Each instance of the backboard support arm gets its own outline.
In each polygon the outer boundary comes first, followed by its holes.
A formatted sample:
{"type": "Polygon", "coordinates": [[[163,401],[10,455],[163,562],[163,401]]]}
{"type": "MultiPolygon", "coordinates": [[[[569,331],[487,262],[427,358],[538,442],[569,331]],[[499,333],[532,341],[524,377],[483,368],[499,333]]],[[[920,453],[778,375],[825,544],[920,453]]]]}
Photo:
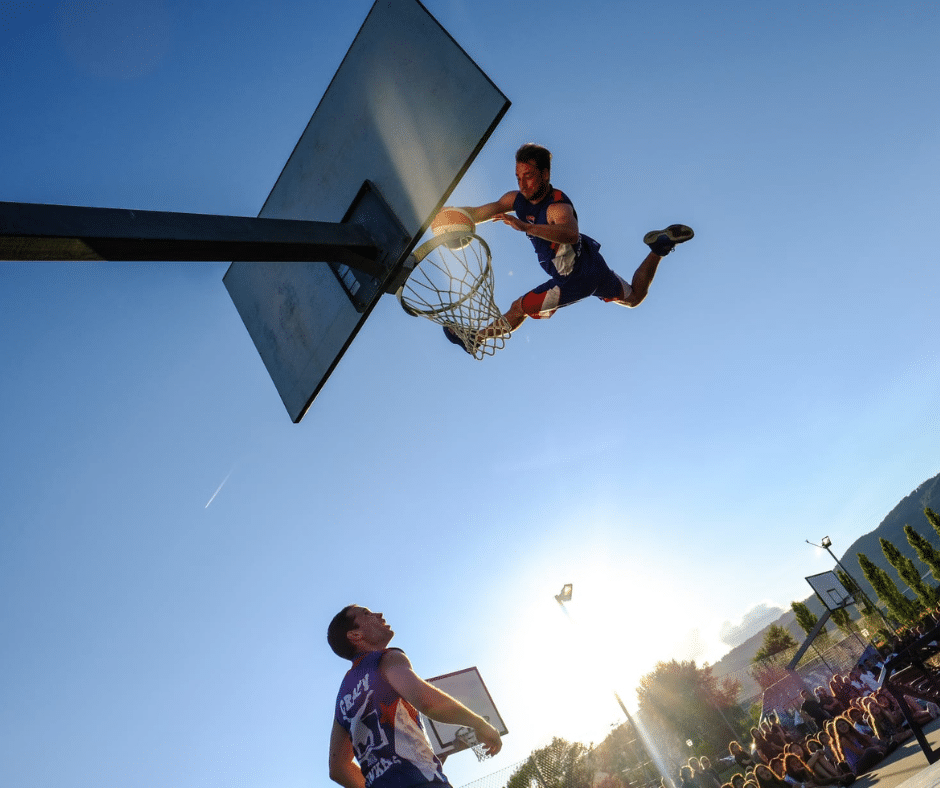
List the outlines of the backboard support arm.
{"type": "Polygon", "coordinates": [[[387,265],[370,231],[355,221],[338,223],[287,219],[263,218],[8,202],[0,202],[0,260],[17,261],[156,261],[321,262],[342,264],[372,277],[384,278],[387,274],[387,265]]]}

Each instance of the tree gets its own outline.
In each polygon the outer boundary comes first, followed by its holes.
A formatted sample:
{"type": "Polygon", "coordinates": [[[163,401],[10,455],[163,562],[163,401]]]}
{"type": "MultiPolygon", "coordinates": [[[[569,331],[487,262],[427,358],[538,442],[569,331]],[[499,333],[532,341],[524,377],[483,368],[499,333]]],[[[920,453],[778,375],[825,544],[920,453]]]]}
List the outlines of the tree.
{"type": "Polygon", "coordinates": [[[657,779],[658,767],[649,754],[642,738],[637,733],[631,720],[614,728],[592,752],[595,784],[593,788],[626,788],[630,786],[641,786],[657,779]]]}
{"type": "Polygon", "coordinates": [[[753,663],[750,668],[750,672],[752,676],[758,683],[763,691],[767,689],[783,679],[788,675],[785,665],[773,660],[769,660],[753,663]]]}
{"type": "Polygon", "coordinates": [[[591,788],[593,781],[593,767],[588,756],[589,750],[582,744],[569,742],[556,736],[548,746],[532,751],[528,759],[510,776],[505,788],[530,788],[533,782],[541,788],[591,788]]]}
{"type": "Polygon", "coordinates": [[[940,552],[930,543],[928,539],[915,530],[909,525],[905,525],[904,530],[908,543],[912,546],[920,560],[931,569],[931,573],[936,580],[940,581],[940,552]]]}
{"type": "MultiPolygon", "coordinates": [[[[799,602],[791,602],[791,607],[796,617],[798,623],[807,634],[811,633],[818,623],[818,618],[812,612],[805,603],[799,602]]],[[[821,632],[826,631],[824,626],[821,632]]]]}
{"type": "Polygon", "coordinates": [[[708,664],[698,667],[694,661],[671,661],[658,663],[652,672],[642,677],[637,692],[641,716],[647,714],[660,722],[681,741],[689,739],[695,743],[696,751],[713,757],[726,753],[729,741],[741,737],[746,715],[736,703],[740,682],[727,680],[719,684],[708,664]]]}
{"type": "Polygon", "coordinates": [[[751,662],[757,662],[765,660],[777,654],[788,650],[797,646],[798,644],[788,631],[782,626],[772,623],[765,633],[762,645],[753,658],[751,662]]]}
{"type": "Polygon", "coordinates": [[[853,597],[857,606],[859,606],[863,616],[872,616],[877,612],[871,605],[867,595],[861,589],[851,576],[846,572],[839,568],[836,573],[840,581],[853,597]]]}
{"type": "Polygon", "coordinates": [[[900,577],[917,596],[925,606],[931,606],[935,601],[935,594],[922,580],[919,572],[910,558],[903,556],[893,543],[882,537],[880,541],[885,556],[898,573],[900,577]]]}
{"type": "Polygon", "coordinates": [[[847,609],[846,608],[842,608],[831,613],[831,618],[840,630],[847,635],[851,634],[855,626],[847,609]]]}
{"type": "Polygon", "coordinates": [[[880,600],[884,602],[895,617],[904,622],[909,622],[915,620],[918,614],[917,606],[901,594],[893,580],[889,577],[885,571],[878,567],[863,553],[858,553],[857,555],[860,566],[865,577],[871,584],[880,600]]]}
{"type": "Polygon", "coordinates": [[[929,507],[925,507],[924,512],[925,515],[939,536],[940,534],[940,516],[929,507]]]}

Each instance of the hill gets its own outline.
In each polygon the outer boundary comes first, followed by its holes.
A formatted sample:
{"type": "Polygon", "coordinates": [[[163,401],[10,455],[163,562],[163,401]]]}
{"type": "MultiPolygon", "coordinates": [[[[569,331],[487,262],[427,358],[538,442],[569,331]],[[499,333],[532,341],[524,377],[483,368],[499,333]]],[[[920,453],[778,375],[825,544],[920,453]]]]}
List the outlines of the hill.
{"type": "MultiPolygon", "coordinates": [[[[923,514],[925,506],[940,513],[940,473],[920,485],[894,507],[874,530],[864,535],[851,544],[839,560],[856,581],[873,600],[877,598],[871,586],[864,577],[858,564],[857,555],[863,553],[878,566],[886,570],[902,591],[907,591],[906,586],[884,556],[879,539],[884,538],[892,542],[902,554],[918,561],[902,529],[908,524],[940,550],[940,537],[923,514]]],[[[769,625],[743,643],[733,649],[713,666],[713,675],[719,678],[732,675],[743,683],[740,698],[745,699],[759,694],[760,688],[747,672],[752,660],[762,643],[769,625]]],[[[799,643],[805,639],[805,633],[797,623],[794,614],[789,610],[773,623],[786,628],[799,643]]],[[[803,600],[818,617],[823,613],[823,606],[814,594],[803,600]]]]}

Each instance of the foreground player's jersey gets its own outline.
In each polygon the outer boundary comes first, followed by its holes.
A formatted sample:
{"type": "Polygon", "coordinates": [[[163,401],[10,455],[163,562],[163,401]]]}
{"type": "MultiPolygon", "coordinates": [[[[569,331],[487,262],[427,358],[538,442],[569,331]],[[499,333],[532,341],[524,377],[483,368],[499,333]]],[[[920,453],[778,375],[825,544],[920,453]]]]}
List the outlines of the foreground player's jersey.
{"type": "Polygon", "coordinates": [[[425,734],[417,711],[386,682],[379,671],[379,663],[387,650],[368,653],[358,658],[343,679],[336,702],[335,720],[349,733],[355,756],[365,779],[365,788],[408,788],[434,783],[448,785],[439,760],[435,757],[425,734]]]}
{"type": "MultiPolygon", "coordinates": [[[[548,241],[534,236],[528,235],[543,269],[552,276],[568,276],[573,272],[580,252],[580,238],[576,245],[552,243],[548,241]]],[[[514,201],[513,209],[519,219],[530,224],[548,224],[546,214],[550,205],[560,203],[571,205],[574,210],[571,200],[560,190],[554,189],[539,202],[534,204],[518,193],[514,201]]]]}

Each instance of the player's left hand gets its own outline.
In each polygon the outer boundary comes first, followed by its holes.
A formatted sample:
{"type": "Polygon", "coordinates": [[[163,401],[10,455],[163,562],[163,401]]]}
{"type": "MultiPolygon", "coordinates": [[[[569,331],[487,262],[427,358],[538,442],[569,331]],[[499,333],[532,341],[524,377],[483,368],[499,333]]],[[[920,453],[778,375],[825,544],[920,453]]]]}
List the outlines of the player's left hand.
{"type": "Polygon", "coordinates": [[[478,741],[482,744],[487,755],[491,756],[496,754],[500,751],[502,744],[500,735],[494,727],[485,721],[481,720],[482,724],[474,728],[478,741]]]}
{"type": "Polygon", "coordinates": [[[513,214],[501,213],[493,216],[493,221],[500,221],[518,231],[525,231],[525,229],[528,225],[513,214]]]}

